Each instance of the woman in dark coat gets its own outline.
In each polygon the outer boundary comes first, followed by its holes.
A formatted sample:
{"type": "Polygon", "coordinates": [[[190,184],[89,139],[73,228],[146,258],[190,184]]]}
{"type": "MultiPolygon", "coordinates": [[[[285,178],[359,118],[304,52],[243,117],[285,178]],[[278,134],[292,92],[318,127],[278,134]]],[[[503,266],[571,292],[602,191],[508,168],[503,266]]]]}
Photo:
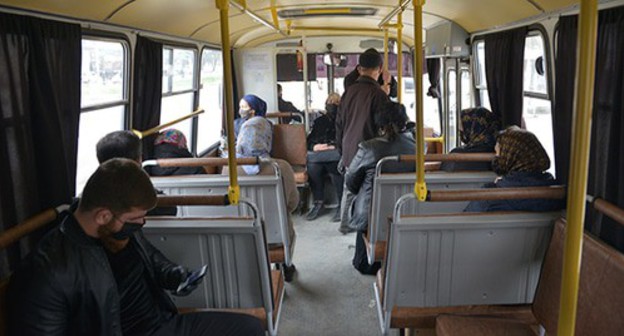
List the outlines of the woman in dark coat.
{"type": "MultiPolygon", "coordinates": [[[[465,109],[461,111],[461,125],[460,136],[461,140],[464,145],[454,148],[450,153],[493,153],[496,142],[496,137],[501,127],[501,123],[499,117],[485,108],[480,107],[465,109]]],[[[449,171],[480,170],[491,170],[491,162],[456,162],[448,161],[442,163],[440,170],[449,171]]]]}
{"type": "MultiPolygon", "coordinates": [[[[316,120],[311,132],[307,138],[308,153],[307,156],[307,170],[314,201],[314,205],[305,218],[308,220],[313,220],[317,218],[322,210],[324,199],[324,193],[325,177],[329,176],[336,190],[336,195],[341,196],[343,191],[343,176],[337,171],[337,164],[340,159],[340,155],[335,147],[336,132],[335,129],[335,121],[336,115],[340,101],[340,95],[333,93],[328,96],[326,103],[326,113],[316,120]]],[[[340,221],[341,208],[339,207],[331,220],[335,222],[340,221]]]]}
{"type": "MultiPolygon", "coordinates": [[[[550,160],[545,150],[535,135],[528,131],[521,129],[516,126],[511,126],[498,136],[496,147],[496,157],[492,162],[492,168],[499,177],[492,183],[485,184],[483,188],[537,187],[554,185],[558,184],[552,175],[546,171],[550,166],[550,160]]],[[[565,205],[565,200],[543,199],[523,199],[519,200],[500,200],[474,201],[470,202],[465,211],[470,212],[504,211],[555,211],[563,209],[565,205]]]]}
{"type": "MultiPolygon", "coordinates": [[[[352,215],[349,222],[350,227],[357,230],[355,254],[352,262],[354,267],[363,274],[375,274],[380,267],[380,263],[376,262],[371,265],[368,263],[366,250],[363,237],[367,231],[376,165],[382,157],[406,154],[413,154],[415,149],[415,141],[411,131],[406,130],[406,125],[408,118],[403,105],[390,102],[385,109],[375,115],[375,123],[379,130],[381,136],[360,143],[358,150],[345,175],[346,185],[355,196],[352,205],[352,215]]],[[[414,171],[415,167],[414,163],[394,163],[386,165],[383,172],[390,173],[407,172],[414,171]]]]}
{"type": "MultiPolygon", "coordinates": [[[[194,156],[189,151],[187,147],[187,141],[185,135],[180,131],[176,129],[167,129],[167,130],[160,132],[154,143],[154,155],[155,159],[172,158],[191,158],[194,156]]],[[[148,173],[152,176],[186,175],[199,174],[204,174],[205,172],[202,167],[162,167],[154,166],[147,169],[148,173]]]]}

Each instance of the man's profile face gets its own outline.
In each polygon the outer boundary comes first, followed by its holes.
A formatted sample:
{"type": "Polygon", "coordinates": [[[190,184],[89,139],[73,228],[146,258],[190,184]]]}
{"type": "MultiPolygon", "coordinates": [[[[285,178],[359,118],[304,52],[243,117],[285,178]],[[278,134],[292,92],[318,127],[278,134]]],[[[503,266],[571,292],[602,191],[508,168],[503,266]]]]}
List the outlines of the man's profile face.
{"type": "Polygon", "coordinates": [[[129,211],[121,214],[113,214],[111,220],[106,224],[101,226],[98,230],[101,238],[110,237],[114,234],[122,230],[124,223],[144,224],[147,211],[138,208],[134,208],[129,211]]]}

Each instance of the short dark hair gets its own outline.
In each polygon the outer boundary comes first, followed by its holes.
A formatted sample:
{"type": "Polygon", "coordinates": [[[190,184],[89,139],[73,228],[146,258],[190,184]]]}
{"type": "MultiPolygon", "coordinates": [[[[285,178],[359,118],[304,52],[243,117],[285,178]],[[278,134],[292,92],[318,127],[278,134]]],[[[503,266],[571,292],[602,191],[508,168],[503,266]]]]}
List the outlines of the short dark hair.
{"type": "Polygon", "coordinates": [[[82,211],[88,211],[100,207],[106,208],[116,214],[127,212],[135,208],[146,210],[153,208],[156,204],[157,199],[155,191],[148,175],[146,174],[138,163],[132,160],[123,158],[115,158],[102,163],[88,180],[85,186],[80,200],[79,207],[82,211]]]}
{"type": "Polygon", "coordinates": [[[140,162],[142,155],[142,149],[141,140],[137,135],[130,131],[124,130],[126,131],[116,131],[108,134],[98,141],[96,148],[96,152],[99,163],[102,163],[113,158],[124,158],[140,162]]]}
{"type": "Polygon", "coordinates": [[[358,63],[362,68],[369,69],[379,68],[382,64],[382,58],[379,52],[375,48],[370,48],[360,55],[358,63]]]}
{"type": "Polygon", "coordinates": [[[405,106],[399,103],[389,102],[384,105],[382,110],[374,114],[374,121],[376,126],[383,134],[387,135],[392,139],[398,134],[406,129],[407,122],[409,119],[406,112],[405,106]]]}

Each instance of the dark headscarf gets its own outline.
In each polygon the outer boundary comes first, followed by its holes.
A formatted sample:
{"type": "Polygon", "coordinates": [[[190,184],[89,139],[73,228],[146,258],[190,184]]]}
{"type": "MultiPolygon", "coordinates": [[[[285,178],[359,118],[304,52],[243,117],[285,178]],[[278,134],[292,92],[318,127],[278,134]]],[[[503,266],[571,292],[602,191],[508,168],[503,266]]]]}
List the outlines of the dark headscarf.
{"type": "Polygon", "coordinates": [[[463,130],[460,133],[461,140],[467,147],[480,146],[489,146],[493,148],[496,142],[496,136],[501,127],[501,123],[499,117],[485,108],[480,107],[479,107],[462,110],[460,116],[463,130]]]}
{"type": "Polygon", "coordinates": [[[267,106],[266,102],[257,96],[252,94],[248,94],[243,97],[243,99],[247,102],[251,109],[255,110],[255,116],[259,116],[264,117],[266,114],[267,106]]]}
{"type": "Polygon", "coordinates": [[[534,172],[541,173],[550,168],[550,160],[545,150],[535,135],[528,131],[521,129],[516,126],[511,126],[498,136],[497,141],[499,145],[499,155],[493,160],[492,165],[494,171],[499,175],[505,175],[511,172],[534,172]]]}

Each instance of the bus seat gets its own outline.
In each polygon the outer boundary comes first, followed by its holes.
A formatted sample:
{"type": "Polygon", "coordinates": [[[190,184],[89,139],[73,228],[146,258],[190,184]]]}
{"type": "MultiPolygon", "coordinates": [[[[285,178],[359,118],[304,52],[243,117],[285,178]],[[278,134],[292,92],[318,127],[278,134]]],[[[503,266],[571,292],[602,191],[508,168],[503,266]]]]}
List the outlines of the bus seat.
{"type": "Polygon", "coordinates": [[[389,328],[430,328],[434,326],[437,315],[456,311],[458,306],[479,307],[474,313],[494,313],[527,319],[528,311],[526,304],[532,302],[540,273],[542,263],[555,219],[560,216],[559,212],[538,213],[524,212],[470,213],[410,216],[400,216],[390,226],[386,255],[382,268],[381,278],[374,285],[381,327],[386,333],[389,328]],[[513,305],[509,307],[499,308],[499,305],[513,305]]]}
{"type": "MultiPolygon", "coordinates": [[[[431,154],[439,153],[443,153],[442,147],[442,143],[436,142],[426,142],[427,149],[426,153],[431,154]]],[[[424,127],[423,129],[423,133],[424,137],[431,138],[429,137],[434,137],[434,129],[430,127],[424,127]]]]}
{"type": "Polygon", "coordinates": [[[201,285],[189,295],[184,297],[171,297],[182,312],[191,312],[216,310],[246,313],[261,319],[270,335],[276,335],[284,289],[283,277],[280,271],[271,271],[268,257],[267,244],[264,238],[264,230],[260,220],[247,216],[243,217],[180,218],[162,217],[149,217],[143,229],[146,238],[173,262],[195,269],[208,264],[208,272],[201,285]]]}
{"type": "MultiPolygon", "coordinates": [[[[266,237],[270,247],[270,259],[272,263],[285,263],[292,266],[292,256],[295,244],[295,237],[291,235],[289,231],[288,214],[282,181],[278,165],[271,161],[275,175],[241,175],[238,179],[241,197],[249,200],[256,204],[265,227],[266,237]]],[[[155,187],[168,195],[218,195],[226,194],[229,186],[229,177],[224,175],[193,175],[185,176],[152,177],[151,180],[155,187]]],[[[246,216],[251,214],[247,207],[229,206],[225,207],[219,206],[178,206],[178,217],[246,216]]]]}
{"type": "MultiPolygon", "coordinates": [[[[219,153],[218,152],[219,148],[218,147],[214,147],[203,155],[202,157],[205,158],[215,158],[219,157],[219,153]]],[[[207,174],[219,174],[220,172],[221,167],[215,166],[203,166],[204,170],[207,174]]]]}
{"type": "Polygon", "coordinates": [[[272,157],[285,160],[291,165],[295,174],[295,180],[298,186],[302,186],[307,185],[308,180],[306,164],[307,164],[307,149],[305,127],[302,125],[279,124],[274,126],[273,131],[273,138],[272,157]]]}
{"type": "MultiPolygon", "coordinates": [[[[387,234],[387,220],[392,214],[396,202],[402,195],[412,192],[416,178],[414,173],[402,173],[398,174],[382,173],[383,165],[387,162],[396,161],[396,158],[389,157],[381,160],[376,171],[376,177],[374,181],[368,230],[365,240],[369,259],[369,263],[382,260],[384,255],[378,251],[386,252],[383,247],[377,247],[377,242],[385,242],[387,234]]],[[[492,172],[438,172],[426,172],[425,179],[429,190],[452,189],[479,189],[483,184],[494,181],[496,175],[492,172]]],[[[429,214],[462,212],[469,202],[412,202],[404,207],[406,212],[412,214],[429,214]]]]}
{"type": "MultiPolygon", "coordinates": [[[[619,317],[624,307],[624,289],[621,285],[624,281],[624,255],[613,248],[597,240],[587,233],[584,233],[575,331],[576,335],[612,335],[621,334],[624,327],[624,320],[619,317]]],[[[556,223],[548,251],[545,258],[534,301],[531,307],[536,319],[549,335],[557,335],[559,301],[562,275],[563,251],[566,221],[560,218],[556,223]]],[[[491,319],[485,320],[474,317],[445,316],[437,318],[436,327],[438,335],[455,335],[454,330],[469,330],[478,324],[480,335],[499,335],[498,331],[504,326],[511,324],[518,330],[517,322],[491,319]]],[[[534,335],[527,331],[524,335],[534,335]]]]}

